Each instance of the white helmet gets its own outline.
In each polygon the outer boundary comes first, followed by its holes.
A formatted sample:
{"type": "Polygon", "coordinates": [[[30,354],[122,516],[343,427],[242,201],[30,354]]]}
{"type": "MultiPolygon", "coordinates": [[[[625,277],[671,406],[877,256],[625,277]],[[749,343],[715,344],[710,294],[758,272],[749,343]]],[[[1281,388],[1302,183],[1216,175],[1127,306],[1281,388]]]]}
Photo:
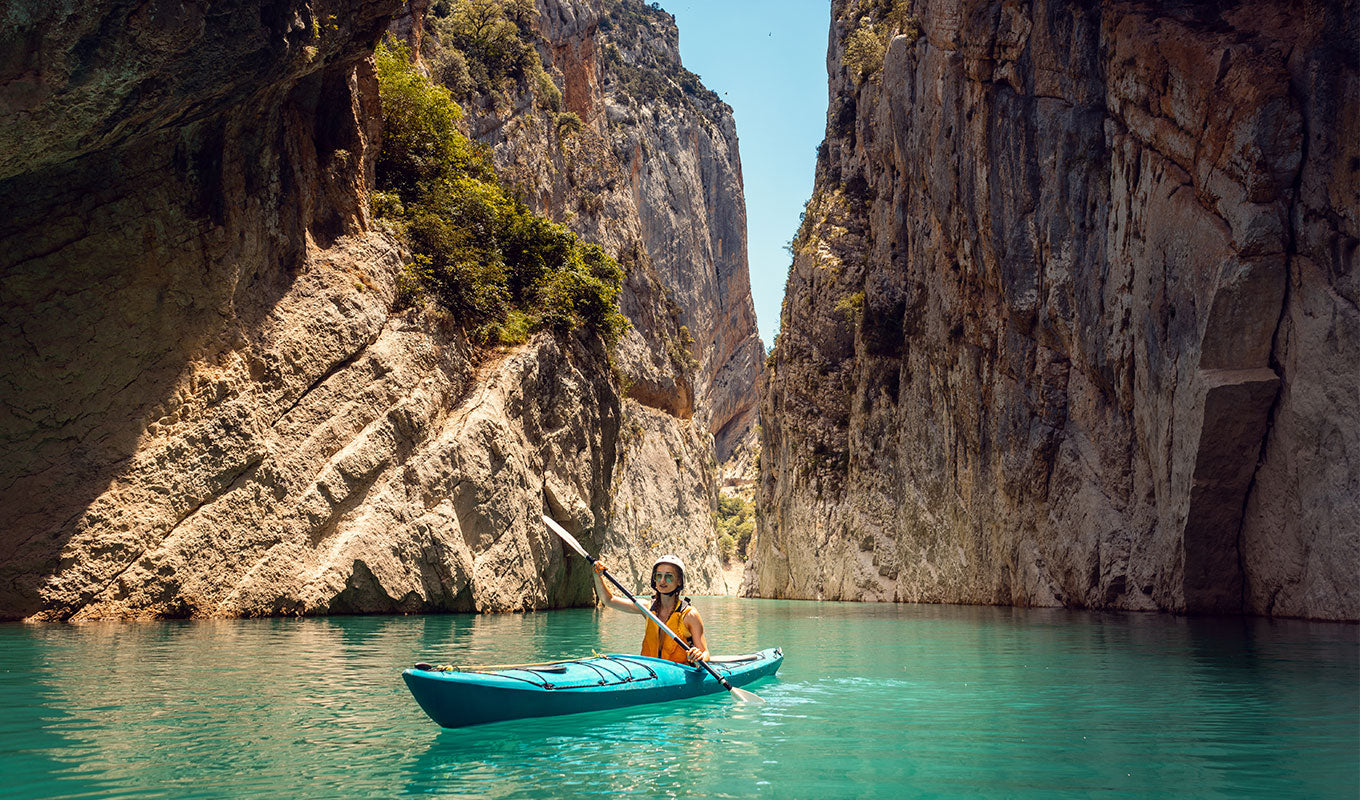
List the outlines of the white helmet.
{"type": "MultiPolygon", "coordinates": [[[[671,554],[665,554],[656,559],[652,567],[653,577],[655,574],[656,567],[664,563],[674,566],[679,571],[679,581],[675,591],[679,591],[684,588],[685,582],[685,567],[683,562],[677,555],[671,554]]],[[[654,576],[651,582],[652,589],[657,588],[654,576]]]]}

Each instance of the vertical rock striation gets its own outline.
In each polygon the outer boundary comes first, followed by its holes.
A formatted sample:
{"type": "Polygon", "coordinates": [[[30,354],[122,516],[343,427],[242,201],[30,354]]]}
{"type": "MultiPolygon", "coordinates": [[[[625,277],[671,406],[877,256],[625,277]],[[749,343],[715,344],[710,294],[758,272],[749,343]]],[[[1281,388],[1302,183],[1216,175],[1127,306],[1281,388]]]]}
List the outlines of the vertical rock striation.
{"type": "Polygon", "coordinates": [[[814,193],[796,248],[771,375],[763,398],[762,531],[746,591],[765,596],[908,600],[1242,613],[1360,619],[1360,506],[1360,314],[1355,275],[1360,233],[1360,71],[1354,3],[1173,5],[980,2],[965,0],[914,2],[885,18],[885,4],[836,0],[830,42],[831,103],[814,193]],[[864,57],[874,39],[885,45],[881,66],[864,57]]]}

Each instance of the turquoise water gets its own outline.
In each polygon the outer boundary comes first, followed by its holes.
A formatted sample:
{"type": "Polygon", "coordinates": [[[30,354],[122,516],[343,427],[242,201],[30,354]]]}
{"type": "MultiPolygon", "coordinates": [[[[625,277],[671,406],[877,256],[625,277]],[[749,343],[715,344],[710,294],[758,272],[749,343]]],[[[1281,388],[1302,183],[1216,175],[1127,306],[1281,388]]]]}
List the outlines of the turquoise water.
{"type": "Polygon", "coordinates": [[[723,696],[635,709],[441,731],[411,701],[398,672],[416,660],[465,664],[540,660],[602,652],[633,652],[642,635],[638,617],[581,609],[526,615],[350,618],[0,627],[0,797],[331,798],[345,797],[548,798],[591,796],[829,798],[885,797],[1244,797],[1355,798],[1360,795],[1360,627],[1347,625],[985,608],[875,605],[700,598],[715,652],[740,652],[781,645],[788,657],[778,677],[749,687],[768,703],[742,706],[723,696]]]}

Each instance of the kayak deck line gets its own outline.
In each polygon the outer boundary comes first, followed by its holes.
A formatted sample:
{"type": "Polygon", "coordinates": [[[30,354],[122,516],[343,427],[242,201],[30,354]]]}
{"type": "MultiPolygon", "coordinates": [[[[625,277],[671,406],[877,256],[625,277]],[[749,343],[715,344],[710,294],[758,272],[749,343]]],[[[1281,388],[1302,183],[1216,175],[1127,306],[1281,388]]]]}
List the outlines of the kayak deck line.
{"type": "MultiPolygon", "coordinates": [[[[401,674],[420,707],[442,727],[451,728],[504,720],[585,712],[689,698],[723,691],[724,686],[703,668],[640,655],[598,654],[588,658],[493,669],[438,669],[422,664],[401,674]]],[[[775,648],[752,654],[714,658],[707,665],[734,685],[744,685],[774,674],[783,660],[782,650],[775,648]]]]}
{"type": "Polygon", "coordinates": [[[495,668],[466,668],[450,670],[436,670],[440,672],[453,671],[470,675],[488,675],[526,682],[546,690],[581,688],[585,686],[618,686],[639,681],[657,680],[657,673],[646,664],[634,661],[625,656],[611,655],[600,655],[587,659],[558,662],[548,662],[542,665],[524,665],[495,668]],[[567,686],[559,686],[542,673],[565,675],[570,671],[567,664],[587,668],[599,677],[595,682],[576,682],[567,686]],[[610,668],[603,662],[614,662],[622,665],[625,672],[621,674],[610,668]],[[634,675],[633,666],[641,668],[642,673],[634,675]],[[528,673],[532,678],[509,673],[528,673]]]}
{"type": "MultiPolygon", "coordinates": [[[[477,673],[526,668],[559,668],[563,665],[575,663],[581,659],[561,659],[556,661],[485,665],[452,665],[448,664],[434,665],[423,662],[419,662],[413,665],[412,669],[437,672],[466,672],[477,673]]],[[[593,656],[600,656],[596,652],[593,656]]]]}
{"type": "MultiPolygon", "coordinates": [[[[600,663],[604,661],[616,661],[629,663],[617,656],[598,656],[590,659],[570,662],[593,671],[600,676],[594,686],[617,686],[638,681],[656,680],[658,675],[644,664],[639,665],[646,671],[646,675],[634,675],[630,667],[625,667],[628,671],[622,676],[600,663]]],[[[542,678],[541,672],[549,671],[564,675],[570,671],[565,667],[560,667],[544,670],[526,667],[510,668],[512,669],[475,673],[479,674],[491,674],[524,681],[538,685],[547,690],[582,688],[580,683],[567,686],[559,686],[548,680],[535,681],[531,679],[507,674],[509,672],[525,672],[542,678]]]]}
{"type": "MultiPolygon", "coordinates": [[[[527,669],[539,672],[565,672],[565,665],[581,663],[584,659],[563,659],[554,661],[513,664],[478,665],[434,665],[424,662],[418,662],[411,667],[417,670],[437,672],[490,673],[508,670],[527,669]]],[[[760,654],[746,654],[742,655],[714,656],[708,660],[710,664],[733,664],[746,663],[758,659],[760,654]]],[[[603,654],[595,653],[592,658],[612,657],[619,658],[621,656],[607,656],[603,654]]]]}

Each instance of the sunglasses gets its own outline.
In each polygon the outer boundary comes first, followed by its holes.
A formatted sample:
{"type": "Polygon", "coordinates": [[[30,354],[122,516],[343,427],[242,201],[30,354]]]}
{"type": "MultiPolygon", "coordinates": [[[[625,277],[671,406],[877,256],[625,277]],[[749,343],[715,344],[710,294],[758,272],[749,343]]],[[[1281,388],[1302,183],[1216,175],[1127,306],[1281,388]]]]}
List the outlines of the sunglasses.
{"type": "Polygon", "coordinates": [[[674,574],[655,572],[652,576],[653,582],[660,582],[675,583],[677,578],[674,574]]]}

